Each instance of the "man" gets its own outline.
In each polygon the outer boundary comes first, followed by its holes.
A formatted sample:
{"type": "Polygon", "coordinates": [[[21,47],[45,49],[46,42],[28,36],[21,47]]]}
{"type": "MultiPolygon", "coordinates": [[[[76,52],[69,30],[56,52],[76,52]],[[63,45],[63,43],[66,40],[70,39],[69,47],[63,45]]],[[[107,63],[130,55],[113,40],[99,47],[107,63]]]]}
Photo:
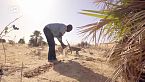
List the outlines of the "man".
{"type": "Polygon", "coordinates": [[[47,40],[49,47],[48,58],[48,62],[53,62],[57,60],[55,50],[55,44],[54,37],[56,37],[60,43],[63,49],[67,46],[62,42],[62,36],[63,36],[65,32],[70,32],[72,29],[73,28],[72,25],[68,24],[70,25],[66,25],[61,23],[52,23],[47,25],[46,25],[43,30],[47,40]]]}

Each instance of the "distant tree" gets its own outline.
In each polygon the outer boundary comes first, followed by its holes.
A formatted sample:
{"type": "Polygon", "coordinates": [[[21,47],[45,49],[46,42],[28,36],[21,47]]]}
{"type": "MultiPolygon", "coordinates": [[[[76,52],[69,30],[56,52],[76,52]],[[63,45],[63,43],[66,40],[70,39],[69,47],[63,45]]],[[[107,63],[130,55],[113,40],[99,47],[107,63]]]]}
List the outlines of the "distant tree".
{"type": "Polygon", "coordinates": [[[6,40],[4,39],[0,39],[0,43],[6,43],[6,40]]]}
{"type": "Polygon", "coordinates": [[[25,44],[25,42],[24,38],[21,38],[18,42],[18,43],[23,44],[25,44]]]}
{"type": "Polygon", "coordinates": [[[36,30],[32,33],[34,34],[30,36],[29,45],[30,46],[34,47],[38,47],[38,46],[42,45],[43,37],[41,35],[40,31],[36,30]]]}

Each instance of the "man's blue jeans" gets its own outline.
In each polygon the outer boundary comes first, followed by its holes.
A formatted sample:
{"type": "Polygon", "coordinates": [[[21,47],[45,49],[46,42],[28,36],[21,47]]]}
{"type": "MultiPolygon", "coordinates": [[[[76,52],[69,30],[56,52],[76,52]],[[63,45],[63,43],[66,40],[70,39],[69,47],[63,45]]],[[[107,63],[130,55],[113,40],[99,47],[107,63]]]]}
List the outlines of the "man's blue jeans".
{"type": "Polygon", "coordinates": [[[53,35],[49,28],[45,27],[43,30],[44,33],[46,37],[48,44],[49,48],[48,55],[48,61],[51,60],[56,60],[55,46],[54,36],[53,35]]]}

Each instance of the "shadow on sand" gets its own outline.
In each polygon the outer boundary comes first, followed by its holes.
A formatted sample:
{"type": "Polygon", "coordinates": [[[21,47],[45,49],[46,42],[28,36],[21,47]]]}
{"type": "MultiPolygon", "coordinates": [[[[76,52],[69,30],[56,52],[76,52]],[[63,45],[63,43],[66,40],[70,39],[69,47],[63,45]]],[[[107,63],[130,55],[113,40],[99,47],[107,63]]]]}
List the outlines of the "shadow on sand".
{"type": "Polygon", "coordinates": [[[59,64],[54,66],[54,70],[62,75],[75,79],[80,82],[105,82],[108,78],[104,76],[97,73],[95,73],[91,70],[90,69],[85,67],[74,61],[70,61],[68,62],[64,63],[66,62],[62,62],[59,64]]]}

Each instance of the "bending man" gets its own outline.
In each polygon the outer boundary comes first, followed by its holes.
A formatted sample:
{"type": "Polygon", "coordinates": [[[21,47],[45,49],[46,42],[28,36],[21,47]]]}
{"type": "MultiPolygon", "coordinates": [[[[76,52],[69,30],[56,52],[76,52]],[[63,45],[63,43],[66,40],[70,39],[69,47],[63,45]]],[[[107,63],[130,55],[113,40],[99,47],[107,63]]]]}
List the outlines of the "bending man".
{"type": "Polygon", "coordinates": [[[56,37],[60,43],[63,49],[67,46],[62,42],[62,36],[63,36],[65,32],[70,32],[72,29],[73,28],[72,25],[68,24],[70,25],[66,25],[61,23],[52,23],[47,25],[46,25],[43,30],[47,40],[49,48],[48,55],[48,62],[52,62],[57,60],[55,50],[55,44],[54,37],[56,37]]]}

